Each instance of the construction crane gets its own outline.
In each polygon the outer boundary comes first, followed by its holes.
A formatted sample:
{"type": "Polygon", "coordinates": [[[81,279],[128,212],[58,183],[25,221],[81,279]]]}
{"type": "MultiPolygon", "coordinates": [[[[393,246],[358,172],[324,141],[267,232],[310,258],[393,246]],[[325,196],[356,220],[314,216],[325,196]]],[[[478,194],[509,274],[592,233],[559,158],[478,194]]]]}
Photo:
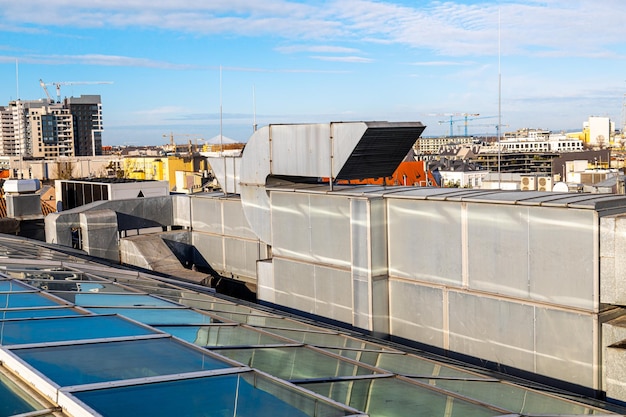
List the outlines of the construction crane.
{"type": "Polygon", "coordinates": [[[52,103],[54,102],[50,95],[46,86],[46,85],[42,79],[39,80],[40,85],[44,91],[47,97],[49,102],[52,103]]]}
{"type": "Polygon", "coordinates": [[[479,114],[474,114],[462,113],[463,119],[455,119],[451,116],[449,121],[439,121],[438,124],[446,123],[450,123],[450,137],[454,136],[453,133],[453,124],[456,122],[464,122],[465,133],[464,131],[465,137],[469,136],[468,135],[468,121],[498,117],[499,116],[490,116],[476,117],[481,115],[479,114]]]}
{"type": "Polygon", "coordinates": [[[61,82],[45,83],[40,78],[40,84],[44,90],[50,100],[50,96],[47,90],[46,86],[55,86],[56,90],[57,102],[61,102],[61,94],[60,90],[61,86],[72,85],[95,84],[114,84],[110,81],[73,81],[61,82]]]}

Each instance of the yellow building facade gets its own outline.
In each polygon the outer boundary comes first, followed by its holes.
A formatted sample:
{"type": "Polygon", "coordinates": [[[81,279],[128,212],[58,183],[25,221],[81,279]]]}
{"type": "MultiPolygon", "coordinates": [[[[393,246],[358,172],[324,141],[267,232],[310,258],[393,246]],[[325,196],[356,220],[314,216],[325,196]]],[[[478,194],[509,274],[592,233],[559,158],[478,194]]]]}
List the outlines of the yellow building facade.
{"type": "MultiPolygon", "coordinates": [[[[180,188],[188,188],[180,184],[180,177],[192,177],[201,180],[202,174],[209,168],[205,158],[199,155],[184,156],[176,155],[168,155],[166,156],[129,156],[124,158],[124,178],[143,180],[153,180],[168,181],[170,189],[170,191],[181,191],[180,188]],[[177,187],[177,174],[179,178],[177,187]]],[[[196,180],[190,182],[195,185],[196,180]]],[[[191,184],[187,180],[184,184],[191,184]]]]}

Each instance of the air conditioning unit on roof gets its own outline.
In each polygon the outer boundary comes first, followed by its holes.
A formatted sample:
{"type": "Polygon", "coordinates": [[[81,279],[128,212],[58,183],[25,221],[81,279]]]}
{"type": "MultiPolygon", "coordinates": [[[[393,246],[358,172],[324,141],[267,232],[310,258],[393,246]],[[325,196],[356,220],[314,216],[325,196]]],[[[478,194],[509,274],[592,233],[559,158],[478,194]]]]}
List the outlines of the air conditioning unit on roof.
{"type": "Polygon", "coordinates": [[[522,176],[520,182],[520,189],[523,191],[535,191],[536,189],[536,177],[534,176],[522,176]]]}
{"type": "Polygon", "coordinates": [[[537,178],[537,190],[540,191],[552,191],[552,177],[548,176],[542,176],[537,178]]]}

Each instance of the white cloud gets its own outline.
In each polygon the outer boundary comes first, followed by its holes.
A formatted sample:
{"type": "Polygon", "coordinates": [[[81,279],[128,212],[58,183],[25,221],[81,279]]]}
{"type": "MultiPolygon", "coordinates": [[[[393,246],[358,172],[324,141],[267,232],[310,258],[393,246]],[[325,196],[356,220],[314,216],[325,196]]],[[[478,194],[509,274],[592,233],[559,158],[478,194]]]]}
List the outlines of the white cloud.
{"type": "MultiPolygon", "coordinates": [[[[364,0],[337,0],[325,2],[267,1],[246,0],[201,2],[188,0],[173,2],[169,0],[34,0],[26,1],[0,0],[0,17],[5,31],[32,30],[33,25],[79,27],[147,28],[202,35],[225,34],[256,37],[269,35],[278,39],[303,40],[332,40],[336,42],[364,42],[393,43],[432,50],[447,56],[493,55],[497,53],[499,20],[503,54],[547,54],[590,57],[611,56],[612,46],[623,41],[623,4],[618,0],[581,0],[576,2],[557,0],[539,2],[519,1],[496,2],[484,1],[473,5],[448,1],[399,5],[391,2],[364,0]],[[540,45],[545,49],[536,53],[535,48],[540,45]]],[[[312,46],[300,50],[329,53],[356,53],[352,48],[312,46]]],[[[282,52],[298,51],[299,46],[277,48],[282,52]]],[[[620,57],[626,53],[613,51],[613,56],[620,57]]]]}
{"type": "Polygon", "coordinates": [[[325,45],[293,45],[289,46],[281,46],[274,49],[277,51],[283,53],[289,53],[287,54],[302,52],[331,53],[357,53],[361,52],[359,49],[339,46],[325,45]]]}
{"type": "Polygon", "coordinates": [[[470,61],[426,61],[422,62],[417,62],[411,63],[411,65],[416,66],[429,66],[427,67],[434,66],[463,66],[474,65],[474,62],[470,61]]]}
{"type": "Polygon", "coordinates": [[[336,62],[364,63],[370,63],[374,61],[373,59],[363,57],[353,56],[311,56],[310,58],[318,60],[336,62]]]}

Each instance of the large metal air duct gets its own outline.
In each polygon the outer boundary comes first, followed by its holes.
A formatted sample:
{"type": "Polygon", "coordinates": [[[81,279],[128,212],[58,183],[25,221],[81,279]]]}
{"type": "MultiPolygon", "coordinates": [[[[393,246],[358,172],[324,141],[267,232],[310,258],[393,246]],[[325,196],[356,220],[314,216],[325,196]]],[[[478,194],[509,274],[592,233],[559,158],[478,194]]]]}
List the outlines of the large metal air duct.
{"type": "Polygon", "coordinates": [[[241,197],[244,213],[251,227],[262,241],[271,245],[270,199],[265,187],[271,177],[291,177],[297,182],[307,179],[327,178],[331,181],[391,176],[426,127],[419,122],[334,122],[329,124],[308,124],[270,125],[257,130],[250,138],[243,152],[240,166],[238,191],[241,197]]]}

